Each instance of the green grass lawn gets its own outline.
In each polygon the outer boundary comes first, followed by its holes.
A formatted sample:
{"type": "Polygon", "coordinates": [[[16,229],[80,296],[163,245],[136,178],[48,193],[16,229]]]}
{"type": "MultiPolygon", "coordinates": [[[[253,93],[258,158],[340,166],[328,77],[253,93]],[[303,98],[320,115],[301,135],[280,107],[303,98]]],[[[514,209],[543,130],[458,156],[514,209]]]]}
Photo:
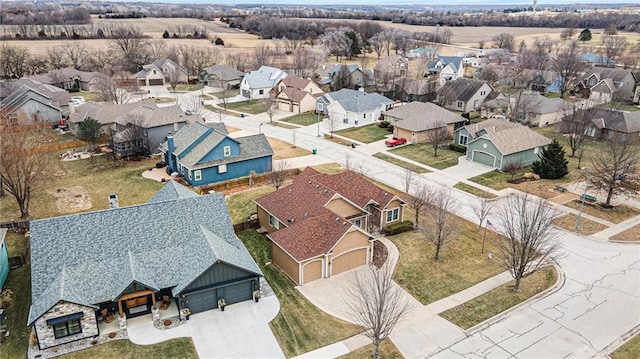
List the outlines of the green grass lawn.
{"type": "Polygon", "coordinates": [[[146,358],[182,358],[187,359],[191,358],[195,359],[199,358],[193,342],[191,338],[178,338],[152,345],[137,345],[127,340],[119,340],[95,346],[76,352],[60,356],[59,358],[68,359],[89,359],[112,358],[125,358],[129,359],[146,358]]]}
{"type": "MultiPolygon", "coordinates": [[[[175,89],[176,92],[189,92],[193,91],[200,90],[204,87],[204,85],[200,83],[198,84],[178,84],[175,89]]],[[[167,89],[172,92],[172,87],[168,85],[167,89]]]]}
{"type": "Polygon", "coordinates": [[[226,201],[233,225],[246,221],[251,214],[256,212],[256,205],[253,200],[266,194],[275,191],[275,187],[272,185],[268,185],[257,188],[243,191],[229,196],[226,201]]]}
{"type": "Polygon", "coordinates": [[[370,143],[382,140],[386,138],[390,133],[385,128],[381,128],[376,124],[371,124],[364,126],[359,127],[355,127],[333,132],[339,135],[364,143],[370,143]]]}
{"type": "Polygon", "coordinates": [[[396,158],[383,153],[377,153],[372,156],[378,158],[390,163],[394,164],[398,166],[412,171],[418,173],[427,173],[432,172],[427,169],[396,158]]]}
{"type": "MultiPolygon", "coordinates": [[[[474,177],[470,178],[469,180],[496,190],[500,190],[509,187],[509,185],[506,181],[512,178],[511,174],[505,172],[501,172],[496,170],[474,177]]],[[[516,175],[514,178],[518,177],[516,175]]]]}
{"type": "Polygon", "coordinates": [[[434,261],[435,246],[425,238],[418,230],[388,237],[400,250],[400,258],[394,278],[402,286],[407,290],[423,304],[428,304],[456,293],[504,271],[501,267],[496,248],[497,234],[487,231],[485,254],[481,253],[481,248],[484,231],[478,229],[477,224],[456,218],[459,223],[456,233],[449,238],[441,252],[439,261],[434,261]],[[490,264],[487,260],[487,252],[494,252],[494,259],[490,264]]]}
{"type": "Polygon", "coordinates": [[[411,144],[390,150],[395,154],[438,169],[444,169],[458,164],[458,158],[463,155],[458,152],[442,148],[438,149],[438,157],[433,156],[434,152],[433,148],[428,144],[411,144]]]}
{"type": "Polygon", "coordinates": [[[297,114],[293,116],[285,118],[282,121],[303,126],[307,126],[315,124],[319,123],[318,122],[318,118],[319,118],[317,114],[311,112],[307,112],[305,113],[297,114]]]}
{"type": "Polygon", "coordinates": [[[229,98],[237,96],[240,94],[240,89],[230,89],[225,92],[225,91],[216,92],[214,93],[210,93],[210,95],[217,96],[215,97],[221,98],[224,96],[226,96],[226,98],[229,98]]]}
{"type": "Polygon", "coordinates": [[[635,336],[622,346],[616,350],[611,354],[612,359],[635,359],[640,358],[640,335],[636,334],[635,336]]]}
{"type": "MultiPolygon", "coordinates": [[[[389,338],[388,338],[382,342],[379,349],[381,358],[386,359],[402,359],[403,357],[389,338]]],[[[338,357],[341,359],[358,359],[372,357],[373,349],[374,349],[373,344],[369,344],[345,355],[338,357]]]]}
{"type": "Polygon", "coordinates": [[[363,328],[339,320],[321,311],[300,294],[294,287],[294,283],[281,272],[272,266],[265,264],[271,261],[271,249],[265,238],[253,231],[240,232],[239,237],[243,242],[258,264],[270,285],[279,299],[281,307],[278,315],[269,325],[286,356],[291,357],[337,342],[361,332],[363,328]]]}
{"type": "MultiPolygon", "coordinates": [[[[145,203],[162,187],[162,183],[146,179],[141,176],[142,172],[154,166],[158,159],[147,159],[140,161],[119,161],[119,166],[115,169],[110,155],[95,156],[92,163],[90,159],[71,161],[57,161],[52,171],[62,171],[63,175],[53,176],[41,188],[33,191],[30,212],[32,218],[46,218],[66,214],[59,211],[54,200],[54,194],[57,188],[67,188],[75,186],[81,186],[87,191],[92,203],[91,210],[108,209],[108,194],[114,192],[118,194],[120,205],[124,206],[145,203]]],[[[8,195],[0,199],[0,221],[15,219],[19,218],[19,210],[14,198],[8,195]]]]}
{"type": "Polygon", "coordinates": [[[5,284],[5,288],[13,292],[11,305],[5,309],[7,329],[11,334],[0,347],[0,359],[6,359],[25,358],[27,351],[29,340],[30,328],[26,325],[28,317],[29,308],[31,303],[30,265],[26,265],[10,271],[9,275],[5,284]]]}
{"type": "Polygon", "coordinates": [[[454,187],[463,191],[467,192],[476,196],[490,199],[494,198],[498,197],[497,196],[491,193],[482,190],[462,182],[458,182],[454,187]]]}
{"type": "Polygon", "coordinates": [[[441,317],[465,329],[468,329],[482,322],[519,304],[554,285],[557,280],[557,272],[554,267],[546,267],[521,280],[521,292],[514,292],[513,287],[516,281],[512,281],[483,294],[467,302],[450,309],[440,314],[441,317]]]}
{"type": "Polygon", "coordinates": [[[227,109],[236,111],[244,113],[255,114],[265,112],[265,106],[262,100],[248,100],[247,101],[237,102],[227,104],[227,109]]]}

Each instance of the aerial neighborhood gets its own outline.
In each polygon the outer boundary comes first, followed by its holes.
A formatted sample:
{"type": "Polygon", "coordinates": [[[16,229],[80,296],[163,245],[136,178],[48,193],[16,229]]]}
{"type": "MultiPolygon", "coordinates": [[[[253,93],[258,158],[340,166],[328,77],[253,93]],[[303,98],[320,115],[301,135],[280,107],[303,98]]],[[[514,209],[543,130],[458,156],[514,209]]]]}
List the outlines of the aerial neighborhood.
{"type": "Polygon", "coordinates": [[[640,358],[640,108],[640,8],[629,4],[515,5],[443,5],[439,7],[341,4],[329,6],[104,2],[71,3],[11,1],[0,6],[0,352],[0,359],[27,358],[461,358],[640,358]]]}

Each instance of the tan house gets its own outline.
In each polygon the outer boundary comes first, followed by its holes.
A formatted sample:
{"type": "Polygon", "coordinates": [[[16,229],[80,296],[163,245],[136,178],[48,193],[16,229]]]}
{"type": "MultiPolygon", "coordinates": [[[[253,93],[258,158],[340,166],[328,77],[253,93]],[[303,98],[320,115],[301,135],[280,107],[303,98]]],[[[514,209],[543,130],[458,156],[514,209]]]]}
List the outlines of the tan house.
{"type": "Polygon", "coordinates": [[[450,111],[431,103],[417,102],[412,102],[405,105],[383,112],[384,119],[394,126],[394,137],[403,137],[413,143],[425,143],[429,142],[429,137],[435,130],[446,126],[450,135],[457,129],[465,125],[466,119],[450,111]]]}
{"type": "Polygon", "coordinates": [[[265,229],[272,244],[272,262],[279,268],[293,281],[299,286],[311,281],[332,276],[372,262],[374,238],[368,229],[380,228],[403,220],[405,201],[368,181],[360,174],[350,171],[332,175],[324,174],[308,167],[296,177],[291,185],[256,199],[258,220],[261,227],[265,229]]]}
{"type": "Polygon", "coordinates": [[[373,70],[375,79],[380,82],[387,82],[383,80],[401,77],[405,77],[407,74],[408,65],[408,61],[405,57],[398,55],[393,55],[381,59],[377,62],[373,70]]]}
{"type": "Polygon", "coordinates": [[[313,82],[313,81],[294,76],[288,76],[279,80],[272,90],[277,102],[278,109],[288,112],[299,113],[314,111],[315,107],[316,99],[325,94],[318,85],[313,82]]]}
{"type": "Polygon", "coordinates": [[[138,86],[164,86],[173,82],[180,83],[188,83],[188,73],[186,69],[170,59],[159,59],[150,64],[144,65],[142,70],[135,74],[135,76],[138,86]]]}

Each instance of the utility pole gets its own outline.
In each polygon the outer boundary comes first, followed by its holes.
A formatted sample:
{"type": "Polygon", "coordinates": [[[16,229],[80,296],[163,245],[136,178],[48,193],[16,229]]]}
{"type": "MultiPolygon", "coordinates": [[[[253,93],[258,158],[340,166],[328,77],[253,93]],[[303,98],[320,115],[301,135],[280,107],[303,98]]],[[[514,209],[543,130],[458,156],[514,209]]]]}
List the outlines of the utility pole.
{"type": "Polygon", "coordinates": [[[587,193],[590,174],[591,174],[591,167],[587,167],[587,175],[585,184],[585,188],[582,196],[581,197],[581,203],[575,227],[575,232],[578,233],[579,231],[581,216],[583,212],[585,197],[587,193]]]}

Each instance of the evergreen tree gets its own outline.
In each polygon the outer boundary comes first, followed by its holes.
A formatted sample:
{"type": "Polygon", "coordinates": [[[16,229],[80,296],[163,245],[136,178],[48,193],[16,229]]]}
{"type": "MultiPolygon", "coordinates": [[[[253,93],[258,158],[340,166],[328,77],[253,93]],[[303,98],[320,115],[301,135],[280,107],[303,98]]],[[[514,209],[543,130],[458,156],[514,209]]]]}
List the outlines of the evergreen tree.
{"type": "Polygon", "coordinates": [[[170,35],[168,31],[166,30],[165,30],[162,36],[162,37],[166,39],[166,38],[170,38],[170,35]]]}
{"type": "Polygon", "coordinates": [[[592,39],[592,35],[590,30],[588,29],[583,29],[579,35],[579,40],[584,43],[584,42],[589,41],[592,39]]]}
{"type": "Polygon", "coordinates": [[[89,142],[93,146],[92,151],[96,146],[96,144],[100,137],[102,133],[102,124],[96,120],[88,116],[86,119],[79,123],[78,128],[78,136],[82,141],[89,142]]]}
{"type": "Polygon", "coordinates": [[[555,138],[542,152],[539,156],[540,160],[535,161],[532,166],[534,172],[544,179],[558,179],[563,177],[568,174],[568,161],[565,157],[565,150],[555,138]]]}

